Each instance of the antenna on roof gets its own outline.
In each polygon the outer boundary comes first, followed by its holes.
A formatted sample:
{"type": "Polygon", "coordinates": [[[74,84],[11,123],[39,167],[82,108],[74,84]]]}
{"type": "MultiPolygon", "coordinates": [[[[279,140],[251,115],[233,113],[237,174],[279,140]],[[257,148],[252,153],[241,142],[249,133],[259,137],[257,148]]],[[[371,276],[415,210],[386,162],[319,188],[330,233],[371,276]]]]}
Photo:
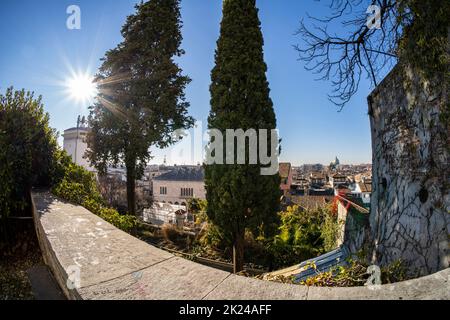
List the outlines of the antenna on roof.
{"type": "Polygon", "coordinates": [[[77,120],[77,126],[75,127],[80,128],[85,128],[87,124],[87,121],[85,116],[78,115],[77,120]]]}

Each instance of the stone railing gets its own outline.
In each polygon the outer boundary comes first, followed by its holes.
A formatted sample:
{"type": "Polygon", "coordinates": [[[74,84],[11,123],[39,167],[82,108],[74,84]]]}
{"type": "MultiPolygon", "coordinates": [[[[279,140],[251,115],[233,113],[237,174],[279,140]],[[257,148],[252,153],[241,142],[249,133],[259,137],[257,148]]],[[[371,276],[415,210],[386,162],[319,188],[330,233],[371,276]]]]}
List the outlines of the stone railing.
{"type": "Polygon", "coordinates": [[[60,200],[48,193],[32,193],[36,230],[45,261],[52,271],[61,288],[69,299],[237,299],[261,300],[294,299],[302,300],[311,299],[450,299],[450,269],[423,278],[375,288],[362,287],[354,288],[322,288],[276,283],[238,276],[189,261],[153,247],[116,228],[84,208],[60,200]]]}

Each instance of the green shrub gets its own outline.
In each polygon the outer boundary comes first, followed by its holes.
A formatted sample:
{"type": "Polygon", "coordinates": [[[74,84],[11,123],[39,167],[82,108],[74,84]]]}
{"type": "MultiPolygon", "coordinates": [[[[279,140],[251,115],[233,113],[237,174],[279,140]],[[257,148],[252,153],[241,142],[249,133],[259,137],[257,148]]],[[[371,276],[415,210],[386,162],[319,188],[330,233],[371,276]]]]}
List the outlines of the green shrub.
{"type": "Polygon", "coordinates": [[[120,215],[117,211],[117,210],[110,208],[101,208],[100,211],[99,216],[106,221],[110,223],[120,229],[126,232],[131,232],[136,225],[137,223],[135,216],[129,215],[120,215]]]}
{"type": "Polygon", "coordinates": [[[274,238],[272,242],[267,242],[267,246],[273,260],[273,267],[278,268],[287,267],[318,256],[336,248],[339,229],[337,218],[329,207],[319,208],[312,210],[302,210],[297,206],[291,206],[284,212],[279,213],[281,223],[278,229],[278,233],[274,238]]]}
{"type": "Polygon", "coordinates": [[[403,261],[399,260],[398,260],[385,267],[381,268],[381,279],[383,284],[393,283],[407,280],[409,279],[411,275],[408,275],[408,270],[403,261]]]}
{"type": "MultiPolygon", "coordinates": [[[[332,287],[348,287],[363,286],[367,281],[369,277],[368,271],[369,264],[358,259],[356,260],[348,259],[348,265],[336,267],[327,272],[318,273],[317,275],[301,282],[300,284],[309,286],[332,287]]],[[[381,273],[380,278],[382,284],[394,283],[407,280],[406,269],[405,265],[401,261],[397,261],[387,266],[380,269],[381,273]]],[[[315,268],[315,266],[311,264],[310,268],[315,268]]]]}
{"type": "Polygon", "coordinates": [[[231,241],[227,241],[223,234],[217,226],[210,222],[206,222],[203,226],[202,232],[200,233],[198,241],[202,247],[216,249],[223,249],[229,245],[231,241]]]}
{"type": "Polygon", "coordinates": [[[130,232],[135,227],[137,222],[135,217],[130,215],[121,215],[114,209],[106,207],[104,202],[98,189],[97,183],[94,174],[79,166],[71,162],[66,166],[65,171],[64,178],[53,188],[52,192],[57,196],[71,202],[82,206],[118,228],[126,232],[130,232]]]}
{"type": "Polygon", "coordinates": [[[205,213],[207,208],[207,201],[205,200],[200,199],[196,198],[191,198],[193,199],[188,199],[188,206],[189,210],[191,213],[196,214],[205,213]]]}
{"type": "Polygon", "coordinates": [[[68,201],[84,206],[84,204],[91,206],[95,203],[99,205],[103,205],[103,200],[98,189],[94,174],[86,170],[82,167],[71,162],[65,169],[65,173],[64,177],[53,189],[54,194],[68,201]]]}
{"type": "Polygon", "coordinates": [[[0,240],[7,240],[8,229],[7,218],[11,216],[30,216],[29,193],[33,187],[43,187],[47,188],[59,181],[63,175],[63,169],[68,160],[67,155],[58,148],[56,131],[49,126],[49,115],[44,112],[44,108],[41,102],[41,97],[35,98],[33,93],[22,91],[15,91],[12,87],[7,89],[4,95],[0,93],[0,201],[0,240]]]}
{"type": "MultiPolygon", "coordinates": [[[[337,241],[340,229],[337,216],[333,214],[330,207],[319,208],[314,210],[303,211],[297,206],[287,207],[287,211],[279,213],[279,222],[278,231],[275,236],[265,236],[262,228],[255,230],[251,230],[247,229],[245,235],[245,260],[262,265],[266,265],[271,269],[279,269],[297,264],[303,261],[310,259],[337,248],[337,241]]],[[[230,240],[218,227],[211,223],[206,215],[200,212],[197,216],[197,222],[203,226],[197,241],[201,247],[206,248],[224,250],[230,246],[230,240]]]]}
{"type": "Polygon", "coordinates": [[[323,223],[321,228],[321,232],[323,240],[324,250],[326,252],[332,251],[338,247],[338,241],[339,237],[342,227],[341,223],[338,220],[337,214],[333,214],[331,210],[324,214],[324,218],[323,223]]]}
{"type": "Polygon", "coordinates": [[[207,212],[207,200],[204,200],[196,198],[188,199],[188,208],[190,212],[195,216],[195,223],[197,226],[201,226],[201,230],[198,235],[193,241],[198,244],[206,250],[211,249],[223,249],[231,244],[224,236],[219,227],[213,224],[208,217],[207,212]]]}
{"type": "Polygon", "coordinates": [[[105,208],[102,198],[98,189],[94,174],[89,172],[80,166],[74,164],[68,155],[57,144],[57,132],[49,126],[49,116],[45,112],[40,98],[35,98],[32,92],[16,91],[9,87],[4,95],[0,94],[0,227],[0,240],[7,240],[8,226],[7,219],[11,214],[16,216],[29,214],[29,193],[33,187],[42,188],[52,188],[54,194],[66,200],[85,207],[122,230],[129,231],[133,228],[136,222],[134,217],[122,216],[114,210],[105,208]]]}
{"type": "Polygon", "coordinates": [[[0,94],[0,194],[1,216],[5,217],[22,210],[27,206],[26,195],[33,186],[49,184],[48,174],[50,170],[53,152],[56,147],[55,133],[48,125],[49,115],[44,112],[40,97],[36,99],[32,93],[21,91],[15,91],[9,87],[4,95],[0,94]]]}

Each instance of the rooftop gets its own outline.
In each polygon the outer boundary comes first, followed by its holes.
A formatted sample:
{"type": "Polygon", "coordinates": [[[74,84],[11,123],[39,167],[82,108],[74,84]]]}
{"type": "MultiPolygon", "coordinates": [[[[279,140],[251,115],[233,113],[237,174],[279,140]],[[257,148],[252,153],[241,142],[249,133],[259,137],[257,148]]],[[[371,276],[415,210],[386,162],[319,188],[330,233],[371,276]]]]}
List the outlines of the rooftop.
{"type": "Polygon", "coordinates": [[[332,175],[332,178],[336,179],[337,178],[347,178],[347,176],[341,173],[336,173],[332,175]]]}
{"type": "Polygon", "coordinates": [[[305,210],[311,210],[319,208],[331,203],[334,197],[332,196],[324,196],[307,195],[303,196],[291,196],[291,200],[293,204],[297,205],[305,210]]]}
{"type": "Polygon", "coordinates": [[[85,132],[89,131],[89,128],[85,127],[74,127],[64,130],[64,133],[72,131],[76,131],[78,129],[80,131],[87,131],[85,132]]]}
{"type": "Polygon", "coordinates": [[[368,192],[368,193],[372,192],[372,186],[371,181],[369,182],[370,181],[367,181],[363,182],[359,182],[358,185],[362,193],[363,192],[368,192]]]}
{"type": "Polygon", "coordinates": [[[324,179],[326,178],[325,174],[324,174],[320,172],[314,172],[310,174],[310,178],[313,179],[324,179]]]}
{"type": "Polygon", "coordinates": [[[159,176],[154,178],[154,180],[161,181],[204,181],[204,170],[202,166],[181,166],[179,167],[174,167],[170,172],[164,173],[159,176]]]}

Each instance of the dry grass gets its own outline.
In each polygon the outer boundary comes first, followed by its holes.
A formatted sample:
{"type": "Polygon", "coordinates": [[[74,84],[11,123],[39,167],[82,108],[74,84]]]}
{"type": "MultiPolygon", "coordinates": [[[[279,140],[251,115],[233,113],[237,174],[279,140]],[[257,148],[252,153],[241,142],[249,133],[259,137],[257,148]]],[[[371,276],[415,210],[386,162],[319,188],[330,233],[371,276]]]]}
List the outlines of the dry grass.
{"type": "Polygon", "coordinates": [[[171,224],[164,224],[161,229],[161,232],[163,237],[166,241],[173,242],[177,242],[177,241],[180,236],[180,235],[176,227],[171,224]]]}

